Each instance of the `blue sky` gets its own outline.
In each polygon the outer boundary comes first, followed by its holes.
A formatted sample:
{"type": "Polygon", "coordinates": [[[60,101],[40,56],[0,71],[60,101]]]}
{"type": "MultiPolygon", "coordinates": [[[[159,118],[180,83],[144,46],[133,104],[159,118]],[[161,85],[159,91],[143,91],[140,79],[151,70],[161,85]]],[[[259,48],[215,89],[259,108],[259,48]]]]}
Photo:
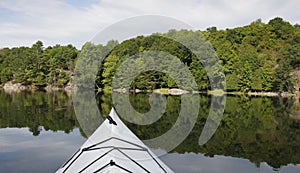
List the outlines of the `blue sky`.
{"type": "Polygon", "coordinates": [[[217,28],[222,29],[245,25],[260,18],[264,23],[277,16],[281,17],[293,24],[300,23],[300,1],[298,0],[233,0],[230,1],[220,0],[126,0],[122,1],[118,0],[0,0],[0,48],[7,47],[22,46],[31,46],[35,41],[40,40],[44,42],[45,46],[59,44],[72,44],[79,48],[85,42],[90,40],[103,29],[116,22],[126,18],[150,14],[168,16],[185,22],[193,26],[194,28],[203,30],[211,26],[217,26],[217,28]]]}

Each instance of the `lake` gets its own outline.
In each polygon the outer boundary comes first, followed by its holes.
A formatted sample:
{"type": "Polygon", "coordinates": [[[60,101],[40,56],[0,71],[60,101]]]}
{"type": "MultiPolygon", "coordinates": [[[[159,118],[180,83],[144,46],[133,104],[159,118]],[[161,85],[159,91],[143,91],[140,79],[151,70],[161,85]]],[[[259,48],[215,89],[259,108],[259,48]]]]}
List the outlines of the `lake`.
{"type": "MultiPolygon", "coordinates": [[[[200,95],[200,111],[194,126],[186,139],[168,153],[159,158],[176,172],[195,173],[222,173],[226,172],[263,173],[281,172],[300,173],[300,109],[299,98],[257,97],[235,96],[227,96],[225,110],[220,125],[210,140],[203,145],[199,145],[198,141],[207,118],[211,99],[210,95],[200,95]]],[[[34,173],[41,172],[54,172],[87,140],[85,131],[81,129],[76,117],[71,97],[63,92],[47,93],[42,91],[14,93],[9,94],[0,90],[0,170],[5,173],[28,172],[34,173]]],[[[162,134],[171,127],[179,116],[181,96],[166,96],[166,109],[158,121],[150,125],[137,125],[123,121],[140,139],[147,140],[162,134]]],[[[130,103],[139,112],[144,113],[150,110],[149,94],[142,93],[140,94],[130,94],[130,103]]],[[[111,96],[103,94],[96,96],[98,106],[103,117],[108,114],[112,106],[111,96]]],[[[155,95],[151,98],[158,102],[161,96],[155,95]]],[[[91,125],[92,129],[96,129],[96,125],[91,125]]]]}

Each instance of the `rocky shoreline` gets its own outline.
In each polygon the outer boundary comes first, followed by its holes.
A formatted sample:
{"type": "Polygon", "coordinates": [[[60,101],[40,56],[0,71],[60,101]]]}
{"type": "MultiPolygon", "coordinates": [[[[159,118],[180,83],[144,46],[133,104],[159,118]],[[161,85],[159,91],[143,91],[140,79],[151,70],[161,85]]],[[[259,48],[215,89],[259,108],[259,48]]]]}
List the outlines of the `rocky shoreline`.
{"type": "Polygon", "coordinates": [[[20,83],[15,83],[12,81],[10,81],[6,83],[5,84],[0,86],[4,91],[4,92],[11,93],[16,93],[24,91],[28,91],[45,90],[47,92],[64,91],[70,93],[71,93],[72,89],[72,87],[70,83],[69,83],[64,87],[59,87],[51,85],[47,85],[46,87],[38,87],[34,85],[23,85],[20,83]]]}
{"type": "MultiPolygon", "coordinates": [[[[1,87],[5,92],[10,93],[16,93],[24,91],[29,91],[44,90],[49,93],[59,91],[63,91],[71,95],[73,89],[71,83],[69,83],[65,86],[64,87],[60,87],[52,85],[47,85],[46,87],[42,87],[40,88],[33,85],[28,85],[26,86],[19,83],[14,83],[13,81],[9,81],[3,85],[0,85],[0,89],[1,87]]],[[[294,93],[282,92],[251,92],[247,93],[237,92],[215,91],[207,91],[209,92],[204,92],[202,93],[207,93],[210,95],[243,95],[256,96],[277,97],[300,97],[300,93],[298,92],[294,93]]],[[[114,91],[122,93],[131,92],[137,93],[144,92],[151,92],[166,95],[180,95],[194,93],[200,93],[202,92],[194,91],[189,91],[176,88],[172,88],[172,89],[167,88],[157,89],[149,91],[145,91],[137,89],[128,91],[125,89],[120,88],[122,89],[114,89],[114,91]]]]}
{"type": "Polygon", "coordinates": [[[283,92],[250,92],[246,93],[238,92],[225,92],[225,94],[230,95],[247,95],[251,96],[268,97],[299,97],[300,95],[300,93],[298,92],[293,93],[283,92]]]}
{"type": "Polygon", "coordinates": [[[3,85],[3,88],[6,93],[7,92],[18,92],[26,90],[30,89],[29,88],[20,84],[21,83],[14,83],[11,81],[6,83],[3,85]]]}

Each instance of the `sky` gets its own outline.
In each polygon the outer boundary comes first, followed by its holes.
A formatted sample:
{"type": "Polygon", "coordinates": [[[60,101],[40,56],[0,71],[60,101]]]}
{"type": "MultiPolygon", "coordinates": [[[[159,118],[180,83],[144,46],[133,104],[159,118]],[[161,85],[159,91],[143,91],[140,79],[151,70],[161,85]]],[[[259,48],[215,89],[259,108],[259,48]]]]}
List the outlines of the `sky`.
{"type": "Polygon", "coordinates": [[[220,29],[232,28],[249,24],[257,19],[261,19],[266,23],[271,19],[275,17],[281,17],[292,24],[300,23],[300,0],[192,0],[95,0],[0,0],[0,48],[7,47],[30,46],[38,40],[41,40],[45,46],[73,44],[80,49],[85,42],[89,41],[102,30],[121,20],[142,15],[160,15],[174,18],[190,25],[196,29],[204,30],[209,27],[214,26],[220,29]]]}

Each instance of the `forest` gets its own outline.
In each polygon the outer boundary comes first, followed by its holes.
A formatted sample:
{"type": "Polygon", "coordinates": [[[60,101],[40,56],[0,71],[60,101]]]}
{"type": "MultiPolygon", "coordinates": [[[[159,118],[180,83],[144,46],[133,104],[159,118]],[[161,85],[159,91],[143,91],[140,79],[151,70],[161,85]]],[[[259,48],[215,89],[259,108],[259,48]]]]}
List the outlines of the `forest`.
{"type": "MultiPolygon", "coordinates": [[[[195,90],[206,91],[211,89],[210,81],[203,65],[203,61],[211,61],[208,59],[201,61],[195,57],[195,54],[182,44],[167,38],[173,35],[182,40],[186,40],[203,36],[209,41],[216,53],[219,59],[218,64],[211,64],[209,68],[214,69],[221,64],[224,74],[219,76],[225,79],[226,83],[218,87],[227,91],[250,92],[299,92],[300,78],[300,24],[293,25],[278,16],[267,23],[264,23],[259,19],[245,26],[222,30],[218,30],[217,27],[209,27],[205,31],[171,30],[166,33],[158,33],[148,36],[141,36],[118,43],[117,41],[111,41],[104,45],[98,45],[88,42],[83,45],[81,50],[77,50],[72,44],[64,46],[59,45],[44,47],[42,42],[38,41],[29,47],[4,48],[0,49],[0,84],[1,86],[10,81],[27,86],[32,85],[38,88],[43,88],[47,86],[54,86],[62,88],[71,83],[76,63],[81,55],[87,50],[91,50],[86,58],[100,58],[96,56],[110,49],[109,47],[115,46],[104,58],[103,64],[99,66],[96,79],[96,88],[111,89],[112,81],[119,66],[128,58],[134,56],[132,63],[127,69],[127,73],[143,65],[141,60],[142,56],[145,51],[157,50],[166,52],[180,59],[188,68],[194,77],[197,84],[197,88],[182,88],[189,90],[195,90]]],[[[176,88],[178,87],[173,78],[162,72],[158,72],[153,70],[139,74],[131,84],[132,89],[151,90],[159,88],[176,88]]],[[[212,73],[218,74],[222,74],[217,70],[212,73]]],[[[184,79],[185,75],[177,77],[184,79]]],[[[117,85],[121,87],[122,81],[117,85]]]]}

